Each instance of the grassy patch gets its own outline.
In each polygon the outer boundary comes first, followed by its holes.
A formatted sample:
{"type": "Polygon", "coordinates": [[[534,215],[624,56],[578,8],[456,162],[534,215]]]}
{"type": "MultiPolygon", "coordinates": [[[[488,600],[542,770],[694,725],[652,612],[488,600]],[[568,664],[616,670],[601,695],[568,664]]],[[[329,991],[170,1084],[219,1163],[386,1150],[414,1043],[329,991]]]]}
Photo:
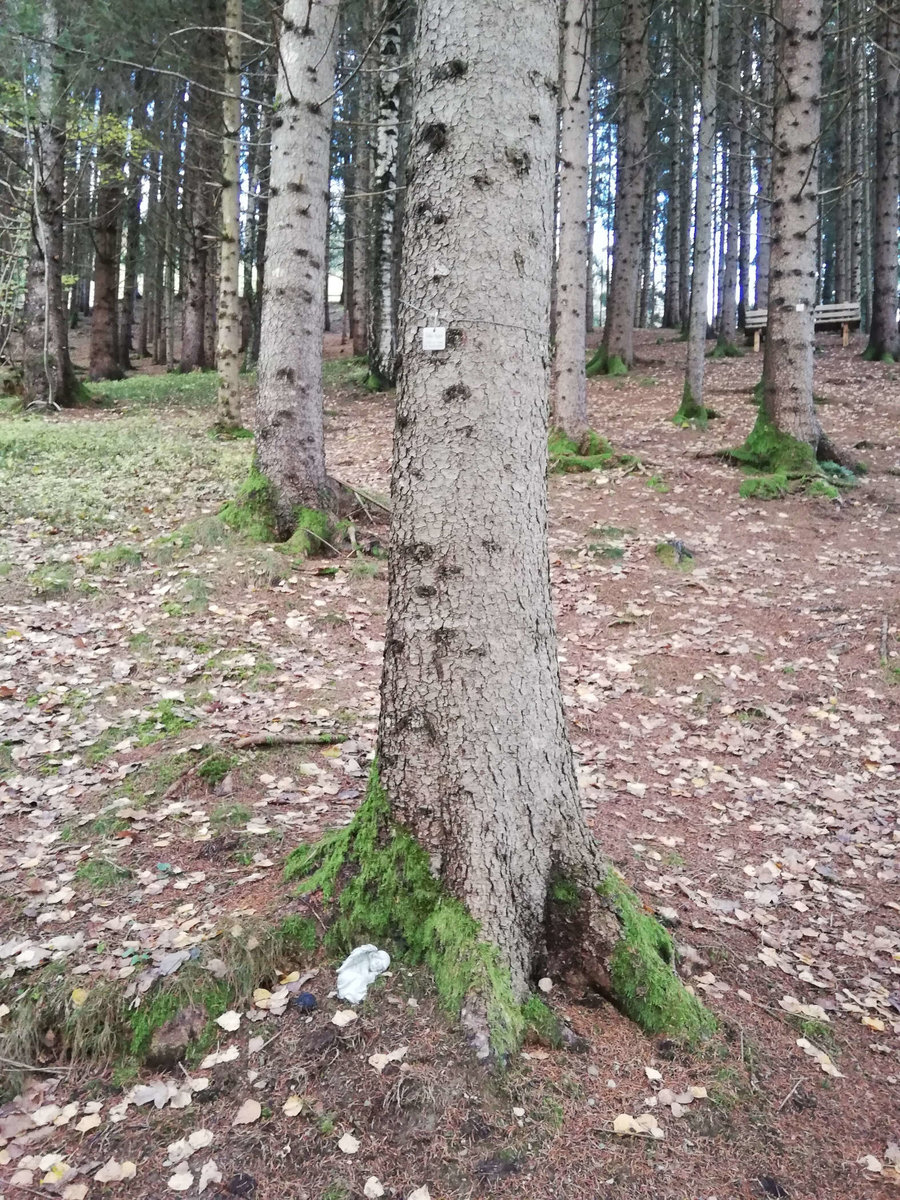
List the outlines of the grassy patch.
{"type": "Polygon", "coordinates": [[[582,439],[580,443],[576,443],[557,430],[552,430],[549,436],[548,448],[549,452],[549,469],[551,473],[574,473],[634,465],[638,460],[633,456],[617,453],[607,440],[593,431],[588,431],[582,439]]]}
{"type": "Polygon", "coordinates": [[[77,879],[95,891],[103,891],[117,886],[125,880],[131,877],[131,872],[108,859],[100,858],[91,858],[80,864],[75,873],[77,879]]]}
{"type": "Polygon", "coordinates": [[[217,787],[233,768],[238,764],[239,760],[236,755],[214,752],[204,759],[197,769],[197,776],[211,787],[217,787]]]}
{"type": "Polygon", "coordinates": [[[75,567],[73,563],[50,561],[39,566],[27,576],[27,581],[38,597],[51,597],[65,594],[72,587],[75,577],[75,567]]]}
{"type": "Polygon", "coordinates": [[[331,359],[323,360],[323,385],[326,389],[352,387],[357,387],[363,392],[369,375],[369,364],[365,356],[331,359]]]}

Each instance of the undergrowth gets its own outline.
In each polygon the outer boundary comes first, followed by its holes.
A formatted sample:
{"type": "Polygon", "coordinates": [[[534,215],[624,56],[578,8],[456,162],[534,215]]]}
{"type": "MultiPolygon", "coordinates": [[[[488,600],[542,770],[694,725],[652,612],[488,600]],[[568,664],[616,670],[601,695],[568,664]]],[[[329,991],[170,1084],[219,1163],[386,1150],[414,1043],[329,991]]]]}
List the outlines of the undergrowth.
{"type": "Polygon", "coordinates": [[[549,437],[549,469],[551,473],[574,473],[607,468],[634,466],[640,461],[634,456],[622,454],[614,450],[609,441],[593,431],[588,431],[578,444],[559,430],[551,430],[549,437]]]}

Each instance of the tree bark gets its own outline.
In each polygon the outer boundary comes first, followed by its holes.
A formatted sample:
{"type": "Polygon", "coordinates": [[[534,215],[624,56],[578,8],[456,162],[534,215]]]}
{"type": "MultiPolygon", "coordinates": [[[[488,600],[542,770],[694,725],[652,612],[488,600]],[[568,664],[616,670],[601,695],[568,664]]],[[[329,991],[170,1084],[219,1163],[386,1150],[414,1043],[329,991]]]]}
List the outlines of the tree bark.
{"type": "Polygon", "coordinates": [[[713,174],[715,166],[716,119],[715,115],[718,65],[719,0],[703,0],[703,59],[698,137],[696,217],[684,394],[680,413],[687,420],[704,415],[703,395],[709,278],[712,244],[712,215],[713,174]]]}
{"type": "MultiPolygon", "coordinates": [[[[101,143],[98,149],[98,170],[95,217],[92,228],[95,255],[94,268],[94,299],[91,325],[89,375],[92,380],[122,379],[118,348],[118,313],[119,245],[120,213],[124,195],[121,157],[117,152],[113,139],[102,133],[103,117],[113,121],[118,118],[109,111],[113,108],[111,95],[103,93],[101,104],[101,143]]],[[[115,86],[114,82],[109,81],[110,92],[115,86]]]]}
{"type": "Polygon", "coordinates": [[[900,356],[900,334],[897,317],[898,295],[898,192],[900,188],[900,13],[895,4],[885,4],[879,11],[876,45],[876,111],[872,319],[866,357],[893,361],[900,356]]]}
{"type": "MultiPolygon", "coordinates": [[[[184,372],[212,366],[207,355],[207,314],[209,255],[216,236],[213,224],[213,180],[219,177],[219,164],[212,165],[210,151],[210,131],[214,123],[214,110],[218,105],[205,86],[209,81],[211,60],[215,50],[212,32],[203,28],[197,35],[197,64],[195,81],[190,86],[186,115],[187,129],[185,136],[183,200],[186,261],[182,261],[181,284],[183,298],[182,313],[182,336],[180,370],[184,372]]],[[[210,23],[214,18],[207,0],[201,19],[210,23]]]]}
{"type": "Polygon", "coordinates": [[[754,303],[756,308],[765,308],[768,300],[769,276],[771,252],[771,201],[775,90],[775,20],[768,6],[763,21],[763,46],[760,66],[761,82],[760,133],[757,143],[757,242],[755,270],[754,303]]]}
{"type": "Polygon", "coordinates": [[[648,113],[649,58],[648,54],[649,0],[626,0],[623,11],[621,42],[621,71],[619,94],[621,116],[618,137],[613,262],[603,343],[609,361],[617,359],[627,368],[634,364],[633,337],[637,284],[641,252],[648,113]]]}
{"type": "Polygon", "coordinates": [[[375,19],[378,32],[378,71],[375,89],[375,127],[371,163],[371,203],[368,359],[372,380],[378,387],[391,387],[395,383],[397,322],[395,254],[397,243],[395,233],[400,133],[401,74],[403,48],[402,31],[404,0],[382,0],[375,19]]]}
{"type": "Polygon", "coordinates": [[[280,44],[280,61],[272,135],[266,268],[263,300],[256,429],[256,458],[258,469],[269,480],[279,535],[286,538],[294,531],[297,507],[329,509],[333,502],[325,468],[322,380],[323,290],[326,267],[323,254],[327,220],[333,80],[337,46],[336,33],[339,0],[287,0],[280,44]]]}
{"type": "Polygon", "coordinates": [[[776,0],[776,81],[771,226],[771,259],[763,381],[765,415],[777,430],[818,450],[822,435],[813,401],[814,312],[816,296],[818,154],[822,45],[822,0],[776,0]]]}
{"type": "Polygon", "coordinates": [[[241,317],[238,280],[240,256],[240,173],[241,105],[241,34],[242,0],[226,0],[225,25],[225,56],[223,114],[220,257],[216,363],[219,379],[217,425],[225,431],[240,426],[240,391],[239,387],[241,332],[241,317]]]}
{"type": "Polygon", "coordinates": [[[722,91],[727,101],[722,104],[727,148],[727,177],[725,195],[725,223],[722,301],[719,326],[719,343],[726,348],[734,347],[737,330],[737,297],[740,226],[741,151],[740,102],[737,92],[740,79],[740,15],[737,7],[733,5],[726,53],[723,64],[727,89],[722,91]]]}
{"type": "Polygon", "coordinates": [[[64,89],[60,69],[53,60],[54,48],[59,38],[59,17],[56,5],[50,0],[45,6],[42,27],[44,43],[40,52],[37,114],[32,136],[33,192],[31,206],[31,238],[27,268],[23,368],[24,402],[31,407],[67,407],[76,404],[79,388],[69,354],[68,337],[68,315],[62,285],[63,259],[63,222],[65,175],[65,144],[64,89]]]}
{"type": "Polygon", "coordinates": [[[577,444],[588,431],[586,375],[586,328],[585,321],[588,244],[587,234],[588,186],[588,145],[590,129],[590,80],[591,0],[563,0],[562,20],[561,121],[559,164],[558,253],[557,261],[555,351],[552,386],[554,425],[577,444]]]}

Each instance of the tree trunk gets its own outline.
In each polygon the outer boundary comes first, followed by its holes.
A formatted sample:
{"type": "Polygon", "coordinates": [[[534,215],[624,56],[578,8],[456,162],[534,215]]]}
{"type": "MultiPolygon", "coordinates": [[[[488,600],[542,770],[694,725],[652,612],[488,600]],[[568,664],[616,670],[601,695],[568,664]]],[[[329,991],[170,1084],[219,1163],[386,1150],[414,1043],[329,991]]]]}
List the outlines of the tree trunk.
{"type": "Polygon", "coordinates": [[[755,273],[754,300],[756,308],[765,308],[767,304],[771,250],[771,203],[775,89],[775,20],[768,8],[763,21],[763,44],[760,68],[761,79],[760,134],[757,144],[757,178],[758,186],[757,209],[757,243],[755,273]]]}
{"type": "Polygon", "coordinates": [[[720,347],[727,350],[734,346],[737,330],[737,295],[740,228],[741,159],[740,100],[736,93],[740,78],[740,16],[737,7],[733,5],[726,56],[723,61],[728,87],[725,109],[727,160],[727,179],[725,195],[725,224],[722,301],[719,334],[720,347]]]}
{"type": "Polygon", "coordinates": [[[395,286],[395,225],[397,201],[401,89],[403,0],[382,0],[375,19],[378,32],[378,69],[374,103],[375,117],[374,142],[371,159],[371,220],[369,254],[370,271],[368,355],[371,381],[376,387],[392,387],[395,381],[397,320],[395,286]]]}
{"type": "Polygon", "coordinates": [[[698,138],[696,220],[684,391],[679,416],[685,420],[696,419],[704,422],[706,415],[703,396],[709,279],[712,243],[712,203],[716,132],[715,116],[718,60],[719,8],[718,0],[704,0],[703,15],[703,57],[698,138]]]}
{"type": "Polygon", "coordinates": [[[771,261],[763,380],[765,416],[778,431],[817,450],[822,436],[813,401],[814,312],[816,292],[818,153],[822,44],[822,0],[776,0],[776,84],[771,227],[771,261]]]}
{"type": "Polygon", "coordinates": [[[866,357],[891,361],[900,357],[900,335],[897,318],[898,288],[898,192],[900,188],[900,14],[895,5],[886,4],[879,12],[876,46],[876,113],[872,319],[866,357]]]}
{"type": "Polygon", "coordinates": [[[553,363],[553,409],[555,426],[578,444],[588,431],[586,380],[586,334],[585,317],[587,270],[588,147],[590,115],[591,0],[563,0],[562,31],[561,105],[562,111],[559,164],[559,189],[555,356],[553,363]]]}
{"type": "MultiPolygon", "coordinates": [[[[184,164],[183,206],[185,221],[186,262],[182,260],[181,287],[183,299],[182,312],[182,339],[180,369],[185,372],[211,365],[206,356],[207,322],[206,318],[208,257],[215,236],[212,226],[212,179],[209,175],[210,159],[208,143],[212,119],[213,99],[204,86],[209,76],[209,56],[212,52],[211,35],[205,30],[198,35],[198,60],[197,81],[191,85],[187,107],[184,164]]],[[[214,178],[220,171],[217,164],[214,178]]]]}
{"type": "Polygon", "coordinates": [[[329,936],[336,945],[364,933],[380,945],[399,932],[408,953],[429,962],[443,1001],[458,1011],[480,1057],[511,1052],[523,1035],[522,1005],[536,976],[577,963],[584,976],[651,1029],[673,1024],[696,1038],[709,1020],[673,976],[671,942],[604,862],[583,820],[563,712],[548,571],[546,460],[550,283],[557,79],[545,70],[556,59],[558,6],[547,0],[495,0],[474,10],[456,0],[421,0],[415,70],[408,226],[404,251],[400,370],[392,486],[393,506],[388,613],[377,767],[355,822],[323,844],[290,856],[288,875],[306,874],[305,890],[343,891],[329,936]],[[445,317],[445,348],[426,347],[420,311],[445,317]],[[498,308],[510,320],[500,337],[489,324],[498,308]],[[436,254],[449,270],[434,272],[436,254]]]}
{"type": "Polygon", "coordinates": [[[633,338],[637,284],[641,253],[648,110],[649,59],[648,54],[649,0],[625,0],[622,22],[619,100],[621,114],[618,137],[613,262],[603,346],[611,369],[628,368],[634,363],[633,338]]]}
{"type": "Polygon", "coordinates": [[[280,61],[271,151],[271,172],[266,269],[263,302],[256,428],[256,458],[258,470],[269,482],[278,536],[287,538],[295,530],[297,508],[330,509],[332,498],[325,468],[322,375],[324,245],[327,220],[333,82],[337,43],[336,30],[339,0],[287,0],[280,46],[280,61]]]}
{"type": "Polygon", "coordinates": [[[124,190],[122,223],[124,248],[123,291],[120,303],[118,341],[119,364],[123,372],[132,369],[130,358],[133,348],[133,332],[136,302],[138,269],[141,239],[141,203],[144,175],[144,149],[141,143],[143,139],[145,109],[139,101],[134,110],[132,121],[132,143],[129,150],[128,177],[124,190]]]}
{"type": "Polygon", "coordinates": [[[64,88],[60,71],[53,61],[54,48],[59,38],[59,22],[56,4],[49,2],[45,5],[42,29],[44,43],[40,51],[38,110],[32,136],[33,192],[31,210],[31,239],[27,269],[23,367],[24,402],[31,407],[67,407],[75,404],[79,390],[69,354],[68,339],[68,317],[62,283],[63,259],[63,222],[65,171],[65,143],[64,88]]]}
{"type": "Polygon", "coordinates": [[[217,425],[224,430],[232,430],[240,425],[240,392],[239,387],[241,332],[241,319],[238,283],[240,252],[240,173],[241,103],[241,0],[227,0],[225,16],[225,56],[223,116],[220,256],[216,364],[219,376],[217,425]]]}
{"type": "MultiPolygon", "coordinates": [[[[119,221],[123,200],[122,162],[114,144],[108,139],[98,147],[98,169],[95,218],[92,229],[95,255],[94,270],[94,298],[90,342],[89,375],[92,380],[122,379],[118,348],[119,221]]],[[[110,114],[111,97],[104,93],[101,103],[101,115],[110,114]]]]}

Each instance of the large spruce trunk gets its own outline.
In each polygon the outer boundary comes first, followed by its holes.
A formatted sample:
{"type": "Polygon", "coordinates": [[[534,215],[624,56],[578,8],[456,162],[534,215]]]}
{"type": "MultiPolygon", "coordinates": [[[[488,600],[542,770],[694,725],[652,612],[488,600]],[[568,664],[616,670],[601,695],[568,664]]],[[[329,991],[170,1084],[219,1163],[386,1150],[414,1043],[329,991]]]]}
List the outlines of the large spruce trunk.
{"type": "MultiPolygon", "coordinates": [[[[119,236],[124,194],[121,158],[115,146],[107,140],[107,144],[101,144],[98,150],[98,173],[95,216],[92,227],[92,237],[94,248],[94,290],[89,357],[89,375],[92,380],[117,379],[122,377],[118,348],[118,318],[119,236]]],[[[112,95],[116,87],[115,80],[110,80],[107,91],[102,95],[101,114],[116,113],[112,95]]]]}
{"type": "Polygon", "coordinates": [[[645,185],[649,70],[648,48],[649,0],[625,0],[622,19],[619,93],[620,115],[618,127],[613,262],[603,343],[609,360],[616,359],[629,368],[634,360],[633,342],[638,278],[641,255],[645,185]]]}
{"type": "Polygon", "coordinates": [[[31,407],[66,407],[75,404],[79,389],[69,354],[68,339],[68,317],[62,284],[63,262],[63,223],[65,176],[65,115],[62,109],[64,91],[60,74],[53,61],[54,48],[59,38],[59,23],[56,5],[52,2],[45,5],[42,30],[44,43],[40,50],[38,111],[32,141],[34,191],[31,208],[31,237],[27,267],[23,367],[24,402],[31,407]]]}
{"type": "Polygon", "coordinates": [[[256,463],[269,482],[279,536],[288,537],[295,529],[297,508],[331,508],[331,496],[325,468],[322,375],[322,343],[324,324],[325,243],[327,222],[333,81],[337,42],[338,0],[287,0],[280,46],[276,109],[272,130],[269,200],[256,421],[256,463]]]}
{"type": "Polygon", "coordinates": [[[588,144],[590,128],[590,90],[591,0],[563,0],[562,62],[561,73],[561,127],[559,161],[558,235],[555,348],[553,368],[553,402],[554,424],[577,444],[588,430],[586,375],[586,328],[585,315],[588,272],[588,144]]]}
{"type": "Polygon", "coordinates": [[[777,0],[775,8],[776,40],[776,81],[772,183],[771,236],[767,329],[763,376],[765,415],[779,431],[818,450],[822,436],[813,401],[814,308],[816,303],[818,150],[821,116],[822,0],[777,0]]]}
{"type": "Polygon", "coordinates": [[[900,355],[900,335],[897,318],[898,288],[898,191],[900,187],[900,12],[895,4],[886,3],[879,11],[876,45],[876,110],[873,277],[872,320],[866,357],[897,359],[900,355]]]}

